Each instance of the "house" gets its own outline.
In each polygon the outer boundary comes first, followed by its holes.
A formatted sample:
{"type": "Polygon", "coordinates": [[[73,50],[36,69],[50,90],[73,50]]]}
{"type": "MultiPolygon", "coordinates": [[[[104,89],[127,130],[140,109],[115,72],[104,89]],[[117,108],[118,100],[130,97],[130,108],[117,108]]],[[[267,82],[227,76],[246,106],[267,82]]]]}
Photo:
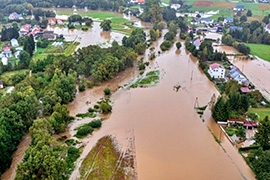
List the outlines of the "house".
{"type": "Polygon", "coordinates": [[[209,18],[201,18],[200,20],[201,24],[210,24],[214,22],[213,19],[209,18]]]}
{"type": "Polygon", "coordinates": [[[40,32],[41,30],[41,28],[37,25],[36,25],[33,27],[32,28],[28,34],[28,35],[32,35],[30,34],[34,35],[40,32]]]}
{"type": "Polygon", "coordinates": [[[4,81],[0,80],[0,88],[3,89],[4,87],[3,82],[4,81]]]}
{"type": "Polygon", "coordinates": [[[52,18],[48,20],[48,24],[51,25],[55,25],[56,23],[56,19],[54,18],[52,18]]]}
{"type": "Polygon", "coordinates": [[[3,65],[6,65],[4,66],[8,65],[8,58],[3,56],[1,59],[3,65]]]}
{"type": "Polygon", "coordinates": [[[30,24],[26,24],[22,26],[21,27],[19,33],[20,37],[21,36],[27,35],[31,28],[31,25],[30,24]]]}
{"type": "Polygon", "coordinates": [[[233,23],[233,18],[225,18],[224,20],[224,24],[233,23]]]}
{"type": "Polygon", "coordinates": [[[196,37],[198,38],[194,38],[191,42],[196,48],[198,51],[201,44],[201,42],[200,38],[196,37]]]}
{"type": "Polygon", "coordinates": [[[212,79],[213,78],[224,78],[225,76],[225,68],[221,65],[217,63],[214,63],[210,65],[208,71],[208,72],[212,79]]]}
{"type": "Polygon", "coordinates": [[[170,8],[173,9],[177,10],[178,9],[182,6],[179,4],[171,4],[170,8]]]}
{"type": "Polygon", "coordinates": [[[235,26],[230,26],[230,30],[231,32],[234,31],[243,31],[243,27],[235,26]]]}
{"type": "Polygon", "coordinates": [[[144,4],[145,2],[145,0],[137,0],[137,3],[140,4],[144,4]]]}
{"type": "Polygon", "coordinates": [[[58,35],[53,32],[55,31],[45,31],[44,33],[43,31],[42,38],[44,38],[50,40],[55,40],[57,36],[58,35]]]}
{"type": "Polygon", "coordinates": [[[23,20],[23,18],[21,14],[16,14],[18,13],[14,12],[10,14],[8,19],[11,21],[14,20],[23,20]]]}
{"type": "Polygon", "coordinates": [[[63,25],[64,23],[62,20],[58,19],[57,20],[57,24],[59,25],[63,25]]]}
{"type": "Polygon", "coordinates": [[[270,23],[266,25],[264,29],[264,30],[270,34],[270,23]]]}
{"type": "Polygon", "coordinates": [[[230,69],[229,74],[230,78],[236,81],[240,84],[245,85],[243,86],[248,86],[250,83],[245,76],[241,73],[239,69],[234,66],[231,66],[230,69]]]}
{"type": "Polygon", "coordinates": [[[240,91],[244,94],[251,92],[252,91],[248,88],[250,87],[242,87],[241,86],[240,91]]]}
{"type": "Polygon", "coordinates": [[[18,47],[19,45],[17,39],[13,38],[14,39],[11,39],[10,43],[11,41],[11,46],[14,47],[18,47]]]}
{"type": "Polygon", "coordinates": [[[244,5],[237,5],[232,9],[235,11],[244,11],[245,10],[244,5]]]}
{"type": "Polygon", "coordinates": [[[8,45],[5,45],[3,48],[2,56],[8,58],[12,57],[12,50],[11,52],[12,47],[8,45]]]}

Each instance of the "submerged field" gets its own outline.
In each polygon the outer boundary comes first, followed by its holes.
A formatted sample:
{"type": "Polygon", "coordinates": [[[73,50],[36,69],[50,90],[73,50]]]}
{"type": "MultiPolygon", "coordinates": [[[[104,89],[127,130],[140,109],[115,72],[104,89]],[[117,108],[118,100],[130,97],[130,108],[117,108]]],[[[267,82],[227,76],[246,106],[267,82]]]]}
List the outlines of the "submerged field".
{"type": "Polygon", "coordinates": [[[131,151],[121,152],[115,147],[114,140],[110,136],[106,136],[101,138],[96,145],[87,156],[82,163],[80,170],[81,175],[81,179],[88,180],[112,179],[123,179],[130,180],[134,179],[135,175],[134,166],[134,158],[130,152],[131,151]]]}

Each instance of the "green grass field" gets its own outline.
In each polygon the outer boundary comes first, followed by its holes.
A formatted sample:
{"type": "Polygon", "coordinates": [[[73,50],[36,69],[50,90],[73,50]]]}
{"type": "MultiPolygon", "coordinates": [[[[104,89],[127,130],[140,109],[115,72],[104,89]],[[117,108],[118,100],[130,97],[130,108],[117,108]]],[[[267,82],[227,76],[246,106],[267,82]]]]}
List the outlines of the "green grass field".
{"type": "MultiPolygon", "coordinates": [[[[113,30],[121,32],[125,34],[130,34],[132,31],[134,27],[132,26],[132,22],[127,19],[123,18],[121,14],[113,12],[101,11],[87,11],[87,12],[81,9],[79,9],[78,8],[77,13],[83,17],[85,17],[85,16],[93,18],[94,21],[96,21],[100,22],[106,19],[110,19],[112,23],[111,25],[113,30]]],[[[58,8],[57,7],[56,12],[58,15],[67,15],[69,16],[73,14],[73,9],[65,8],[58,8]]]]}
{"type": "Polygon", "coordinates": [[[259,116],[261,120],[265,118],[265,116],[266,116],[270,117],[270,108],[249,108],[248,112],[255,113],[257,113],[259,116]]]}
{"type": "Polygon", "coordinates": [[[22,69],[24,70],[18,70],[10,72],[6,72],[1,75],[0,77],[2,81],[6,84],[10,86],[11,84],[12,86],[11,77],[17,74],[22,74],[27,73],[30,71],[26,69],[22,69]]]}
{"type": "Polygon", "coordinates": [[[258,56],[260,58],[270,62],[270,45],[258,44],[245,44],[250,47],[251,51],[252,54],[258,56]]]}

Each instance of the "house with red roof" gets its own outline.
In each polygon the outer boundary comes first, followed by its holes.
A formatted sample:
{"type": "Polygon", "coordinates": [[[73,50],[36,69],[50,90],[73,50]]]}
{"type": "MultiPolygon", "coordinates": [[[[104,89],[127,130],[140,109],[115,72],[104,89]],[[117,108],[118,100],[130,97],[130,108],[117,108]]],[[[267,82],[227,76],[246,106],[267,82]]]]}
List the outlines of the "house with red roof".
{"type": "Polygon", "coordinates": [[[51,25],[55,25],[56,23],[56,19],[54,18],[52,18],[48,20],[48,24],[51,25]]]}
{"type": "Polygon", "coordinates": [[[210,65],[208,71],[208,72],[212,79],[213,78],[224,78],[225,76],[225,69],[222,65],[217,63],[214,63],[210,65]]]}

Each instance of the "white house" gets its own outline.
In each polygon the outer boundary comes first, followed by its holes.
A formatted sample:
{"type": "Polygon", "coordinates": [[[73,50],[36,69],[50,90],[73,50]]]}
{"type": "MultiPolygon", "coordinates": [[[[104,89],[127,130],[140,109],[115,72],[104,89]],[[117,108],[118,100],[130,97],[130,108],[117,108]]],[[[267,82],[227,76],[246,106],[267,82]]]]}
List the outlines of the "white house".
{"type": "Polygon", "coordinates": [[[265,29],[265,31],[269,33],[270,35],[270,23],[266,25],[264,29],[265,29]]]}
{"type": "Polygon", "coordinates": [[[17,39],[13,38],[12,40],[11,38],[11,42],[10,40],[12,47],[18,47],[19,45],[17,39]]]}
{"type": "Polygon", "coordinates": [[[233,10],[236,11],[244,11],[245,10],[244,5],[238,5],[234,7],[233,10]]]}
{"type": "Polygon", "coordinates": [[[8,65],[8,58],[4,57],[3,56],[1,60],[3,65],[8,65]]]}
{"type": "Polygon", "coordinates": [[[210,65],[208,71],[208,72],[212,79],[213,78],[224,78],[225,76],[225,68],[221,65],[217,63],[214,63],[210,65]]]}
{"type": "Polygon", "coordinates": [[[0,88],[3,89],[4,87],[3,82],[4,81],[0,80],[0,88]]]}

